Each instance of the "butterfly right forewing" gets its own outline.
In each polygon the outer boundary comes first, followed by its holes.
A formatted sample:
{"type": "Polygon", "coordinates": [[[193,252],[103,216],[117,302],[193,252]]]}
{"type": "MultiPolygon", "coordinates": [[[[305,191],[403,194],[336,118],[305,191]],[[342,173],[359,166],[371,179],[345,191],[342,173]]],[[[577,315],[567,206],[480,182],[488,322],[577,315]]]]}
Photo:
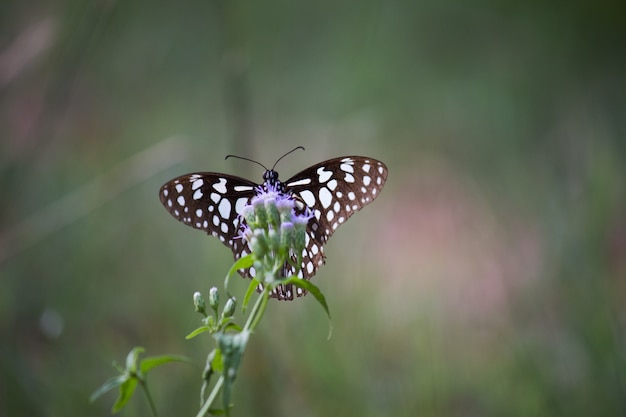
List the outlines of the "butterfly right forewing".
{"type": "Polygon", "coordinates": [[[293,195],[295,199],[308,207],[313,217],[310,221],[307,230],[307,243],[303,254],[302,277],[308,279],[314,275],[319,267],[324,263],[323,247],[335,230],[357,211],[373,201],[381,191],[387,179],[387,168],[384,163],[373,158],[357,156],[348,156],[332,159],[316,164],[298,173],[285,182],[285,189],[293,195]]]}

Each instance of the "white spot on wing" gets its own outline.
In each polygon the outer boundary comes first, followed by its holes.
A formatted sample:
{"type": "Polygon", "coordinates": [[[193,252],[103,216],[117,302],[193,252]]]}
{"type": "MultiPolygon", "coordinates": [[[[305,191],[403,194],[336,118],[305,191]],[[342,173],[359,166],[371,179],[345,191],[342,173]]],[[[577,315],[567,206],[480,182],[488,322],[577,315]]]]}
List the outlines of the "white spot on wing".
{"type": "Polygon", "coordinates": [[[332,201],[332,195],[329,190],[325,187],[322,187],[319,191],[319,198],[321,203],[324,208],[328,208],[331,205],[332,201]]]}
{"type": "Polygon", "coordinates": [[[218,203],[221,198],[221,195],[217,193],[212,193],[210,194],[210,198],[214,203],[218,203]]]}
{"type": "Polygon", "coordinates": [[[311,183],[311,179],[309,178],[305,178],[286,184],[290,187],[303,185],[307,185],[311,183]]]}
{"type": "Polygon", "coordinates": [[[185,205],[185,201],[184,196],[180,195],[177,199],[177,201],[180,206],[184,206],[185,205]]]}
{"type": "Polygon", "coordinates": [[[366,187],[367,186],[371,183],[371,178],[368,176],[364,176],[363,179],[363,183],[366,187]]]}
{"type": "Polygon", "coordinates": [[[179,183],[178,185],[177,183],[175,187],[177,192],[180,193],[182,192],[183,188],[182,184],[179,183]]]}
{"type": "Polygon", "coordinates": [[[319,177],[319,182],[322,183],[326,182],[327,180],[331,178],[332,174],[332,171],[326,171],[325,172],[324,167],[321,167],[317,169],[317,173],[319,177]]]}
{"type": "Polygon", "coordinates": [[[253,189],[253,187],[252,186],[240,185],[236,185],[238,186],[234,186],[234,190],[240,192],[245,191],[249,191],[253,189]]]}
{"type": "Polygon", "coordinates": [[[341,170],[342,170],[347,173],[353,173],[354,171],[354,169],[352,165],[345,163],[340,165],[341,170]]]}
{"type": "Polygon", "coordinates": [[[315,198],[312,192],[308,190],[303,190],[305,191],[300,192],[300,195],[304,201],[307,205],[307,206],[312,207],[315,205],[315,198]]]}
{"type": "Polygon", "coordinates": [[[192,184],[192,190],[195,190],[199,188],[203,185],[204,182],[203,179],[196,179],[192,184]]]}
{"type": "Polygon", "coordinates": [[[349,183],[354,183],[355,181],[354,177],[351,174],[347,173],[346,173],[345,177],[345,181],[349,183]]]}
{"type": "Polygon", "coordinates": [[[226,182],[227,182],[225,178],[220,178],[218,183],[213,184],[212,187],[217,191],[220,193],[225,194],[226,192],[226,182]]]}
{"type": "Polygon", "coordinates": [[[337,185],[337,181],[334,179],[332,179],[332,180],[328,182],[327,187],[332,191],[334,191],[336,189],[337,185]]]}
{"type": "Polygon", "coordinates": [[[225,198],[219,203],[218,210],[220,214],[224,219],[228,219],[230,217],[231,205],[229,200],[225,198]]]}
{"type": "Polygon", "coordinates": [[[370,165],[368,164],[364,164],[362,167],[363,171],[368,172],[369,172],[370,168],[370,165]]]}
{"type": "Polygon", "coordinates": [[[164,189],[163,192],[163,196],[166,197],[167,197],[169,193],[168,189],[164,189]]]}
{"type": "Polygon", "coordinates": [[[334,212],[332,211],[328,211],[326,215],[327,219],[329,222],[333,220],[334,216],[334,212]]]}
{"type": "Polygon", "coordinates": [[[243,210],[244,207],[246,206],[248,199],[243,197],[238,199],[237,200],[235,204],[235,210],[237,214],[242,214],[243,210]]]}
{"type": "Polygon", "coordinates": [[[203,196],[203,194],[201,190],[199,189],[195,191],[192,197],[195,200],[200,200],[203,196]]]}
{"type": "Polygon", "coordinates": [[[196,212],[195,211],[197,217],[201,217],[202,215],[202,211],[201,209],[197,209],[196,212]]]}
{"type": "Polygon", "coordinates": [[[351,200],[355,200],[356,196],[355,196],[354,192],[350,191],[348,194],[348,198],[351,200]]]}

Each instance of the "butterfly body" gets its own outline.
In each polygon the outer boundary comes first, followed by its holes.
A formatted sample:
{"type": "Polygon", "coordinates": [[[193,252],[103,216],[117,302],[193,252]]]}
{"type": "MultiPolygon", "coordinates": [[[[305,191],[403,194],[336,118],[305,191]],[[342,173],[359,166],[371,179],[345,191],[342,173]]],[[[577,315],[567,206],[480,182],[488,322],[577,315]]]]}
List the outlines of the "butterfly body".
{"type": "MultiPolygon", "coordinates": [[[[210,172],[192,173],[175,178],[161,187],[160,200],[171,215],[181,222],[214,236],[231,249],[236,260],[250,252],[248,244],[238,235],[245,221],[241,215],[243,209],[255,195],[272,189],[296,200],[296,212],[303,213],[308,209],[312,216],[307,225],[306,246],[302,254],[302,267],[297,273],[300,278],[310,279],[325,262],[323,247],[335,230],[357,211],[375,199],[383,188],[387,178],[387,168],[383,163],[371,158],[356,156],[349,156],[331,159],[309,167],[283,182],[278,179],[278,173],[272,169],[265,171],[262,184],[232,175],[210,172]]],[[[289,286],[278,286],[272,295],[279,299],[293,299],[293,295],[301,296],[305,293],[299,288],[293,289],[289,286]]],[[[238,271],[243,277],[254,277],[254,268],[238,271]]],[[[288,262],[284,268],[285,277],[296,272],[288,262]]]]}

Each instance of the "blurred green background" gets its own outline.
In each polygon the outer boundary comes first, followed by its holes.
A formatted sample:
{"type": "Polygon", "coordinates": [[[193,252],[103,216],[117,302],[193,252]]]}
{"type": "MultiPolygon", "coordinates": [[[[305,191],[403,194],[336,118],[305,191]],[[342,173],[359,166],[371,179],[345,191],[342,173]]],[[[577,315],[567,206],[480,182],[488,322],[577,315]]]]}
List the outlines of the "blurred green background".
{"type": "MultiPolygon", "coordinates": [[[[626,416],[626,140],[626,9],[620,1],[585,2],[409,1],[96,1],[2,2],[0,18],[0,416],[108,415],[114,394],[89,404],[88,395],[114,372],[111,360],[121,362],[133,345],[145,346],[148,354],[181,353],[194,359],[194,365],[167,365],[150,376],[161,415],[196,415],[204,356],[213,345],[209,337],[185,341],[183,337],[200,323],[191,301],[193,292],[220,284],[232,261],[230,251],[216,240],[175,221],[160,205],[157,189],[171,177],[194,171],[226,172],[261,180],[262,170],[253,164],[223,158],[231,152],[269,164],[298,144],[308,149],[285,158],[277,167],[283,179],[320,160],[352,153],[382,159],[390,169],[388,184],[378,200],[343,226],[327,245],[327,264],[313,279],[326,294],[333,315],[334,335],[328,342],[326,317],[312,298],[272,303],[244,358],[235,393],[235,415],[308,416],[626,416]]],[[[124,417],[149,414],[144,399],[138,396],[123,413],[124,417]]]]}

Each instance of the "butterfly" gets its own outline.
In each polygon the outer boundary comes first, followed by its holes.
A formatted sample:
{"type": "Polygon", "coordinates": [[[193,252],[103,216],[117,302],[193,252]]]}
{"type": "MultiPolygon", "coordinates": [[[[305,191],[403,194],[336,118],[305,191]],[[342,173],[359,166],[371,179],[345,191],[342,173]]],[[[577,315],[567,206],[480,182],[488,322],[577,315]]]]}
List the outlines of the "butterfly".
{"type": "MultiPolygon", "coordinates": [[[[302,267],[297,274],[300,278],[310,279],[325,262],[324,245],[339,226],[355,213],[377,198],[386,182],[388,173],[386,165],[376,159],[360,156],[345,156],[324,161],[305,169],[283,182],[279,181],[275,166],[270,169],[265,168],[262,185],[247,179],[222,173],[206,172],[191,173],[174,178],[162,186],[159,193],[161,202],[173,217],[191,227],[202,230],[215,237],[232,250],[235,260],[251,252],[247,242],[240,238],[239,233],[245,222],[241,215],[244,208],[254,196],[269,189],[278,190],[296,200],[296,214],[304,213],[307,207],[312,216],[307,225],[305,249],[302,254],[302,267]]],[[[306,293],[301,288],[290,285],[278,285],[271,295],[281,300],[290,300],[306,293]]],[[[237,271],[244,277],[254,277],[256,271],[252,268],[237,271]]],[[[297,272],[287,262],[284,267],[285,277],[297,272]]],[[[257,163],[246,158],[237,157],[257,163]]]]}

